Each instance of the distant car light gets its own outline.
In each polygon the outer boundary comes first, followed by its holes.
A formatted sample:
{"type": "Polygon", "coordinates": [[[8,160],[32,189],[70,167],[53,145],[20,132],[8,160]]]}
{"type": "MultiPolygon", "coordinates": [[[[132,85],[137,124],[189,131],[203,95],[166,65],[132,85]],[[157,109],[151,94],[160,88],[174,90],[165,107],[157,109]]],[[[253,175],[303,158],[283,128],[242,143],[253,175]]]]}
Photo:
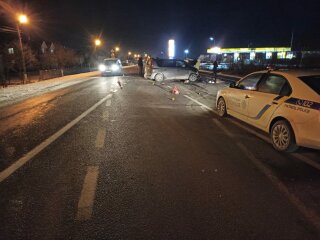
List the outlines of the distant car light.
{"type": "Polygon", "coordinates": [[[120,68],[118,65],[114,64],[111,66],[111,70],[114,71],[118,71],[120,68]]]}
{"type": "Polygon", "coordinates": [[[101,63],[98,67],[99,71],[103,72],[104,71],[106,70],[106,66],[102,64],[101,63]]]}

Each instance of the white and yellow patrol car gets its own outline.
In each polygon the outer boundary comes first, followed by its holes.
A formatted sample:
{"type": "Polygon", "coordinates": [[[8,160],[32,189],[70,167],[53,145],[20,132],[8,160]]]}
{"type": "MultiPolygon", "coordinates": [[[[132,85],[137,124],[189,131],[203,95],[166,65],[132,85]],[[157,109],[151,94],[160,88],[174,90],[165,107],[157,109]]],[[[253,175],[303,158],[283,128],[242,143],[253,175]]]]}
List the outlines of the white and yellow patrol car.
{"type": "Polygon", "coordinates": [[[230,87],[220,90],[217,95],[217,110],[219,115],[223,117],[229,114],[270,134],[271,140],[275,149],[282,151],[292,152],[298,149],[298,146],[320,149],[320,71],[315,71],[311,70],[305,71],[299,70],[283,70],[279,71],[263,71],[253,73],[241,79],[236,83],[230,84],[230,87]]]}

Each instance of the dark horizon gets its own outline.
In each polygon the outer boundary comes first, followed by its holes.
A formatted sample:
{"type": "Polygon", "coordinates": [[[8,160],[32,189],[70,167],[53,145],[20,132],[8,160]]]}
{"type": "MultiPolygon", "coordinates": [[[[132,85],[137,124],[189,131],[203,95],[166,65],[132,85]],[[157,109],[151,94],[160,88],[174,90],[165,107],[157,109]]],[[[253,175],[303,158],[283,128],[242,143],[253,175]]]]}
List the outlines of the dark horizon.
{"type": "MultiPolygon", "coordinates": [[[[159,55],[161,51],[167,52],[167,40],[173,37],[176,41],[176,57],[184,57],[183,49],[189,49],[191,58],[205,52],[210,45],[209,37],[213,36],[217,45],[223,47],[243,47],[290,46],[292,31],[294,35],[293,48],[299,50],[319,50],[320,32],[318,25],[320,21],[320,17],[317,10],[320,5],[315,1],[290,1],[286,0],[279,3],[275,1],[266,1],[262,4],[252,0],[242,2],[238,1],[177,1],[173,2],[167,1],[158,2],[142,1],[77,1],[73,0],[65,1],[60,0],[52,1],[29,0],[20,3],[23,8],[30,12],[30,18],[35,29],[28,29],[30,38],[39,41],[60,42],[68,46],[78,49],[83,49],[89,47],[93,38],[100,35],[105,42],[104,48],[110,48],[118,44],[123,51],[146,52],[152,55],[159,55]]],[[[1,39],[14,37],[1,32],[1,39]]],[[[3,22],[5,17],[2,13],[1,17],[3,22]]]]}

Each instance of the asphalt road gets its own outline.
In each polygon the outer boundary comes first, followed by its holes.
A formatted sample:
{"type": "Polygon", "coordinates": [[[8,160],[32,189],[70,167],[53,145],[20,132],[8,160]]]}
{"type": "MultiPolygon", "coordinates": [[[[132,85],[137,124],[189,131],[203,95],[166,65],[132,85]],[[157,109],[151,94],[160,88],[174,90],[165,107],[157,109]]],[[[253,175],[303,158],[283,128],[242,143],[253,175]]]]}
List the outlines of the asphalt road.
{"type": "Polygon", "coordinates": [[[269,239],[306,239],[311,240],[320,238],[320,186],[319,151],[302,149],[297,155],[278,153],[264,139],[264,135],[231,118],[221,119],[213,112],[216,91],[225,86],[224,81],[212,86],[204,83],[191,84],[175,83],[157,84],[135,76],[120,77],[95,77],[86,82],[40,96],[0,109],[0,154],[0,239],[269,239]],[[175,96],[170,91],[175,85],[181,93],[175,96]],[[118,86],[118,79],[122,83],[123,89],[118,86]]]}

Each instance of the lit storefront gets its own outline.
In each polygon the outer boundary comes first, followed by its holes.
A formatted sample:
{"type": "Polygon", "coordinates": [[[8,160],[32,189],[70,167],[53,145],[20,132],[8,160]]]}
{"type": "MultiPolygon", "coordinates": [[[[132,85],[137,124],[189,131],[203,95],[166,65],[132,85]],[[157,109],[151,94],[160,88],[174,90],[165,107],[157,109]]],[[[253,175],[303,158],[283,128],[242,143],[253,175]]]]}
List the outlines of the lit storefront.
{"type": "Polygon", "coordinates": [[[207,50],[208,54],[216,55],[216,58],[223,62],[236,63],[242,61],[245,63],[256,63],[254,62],[260,63],[266,60],[275,59],[291,59],[295,57],[295,52],[291,52],[291,48],[285,47],[275,47],[253,48],[221,48],[215,47],[207,50]]]}

